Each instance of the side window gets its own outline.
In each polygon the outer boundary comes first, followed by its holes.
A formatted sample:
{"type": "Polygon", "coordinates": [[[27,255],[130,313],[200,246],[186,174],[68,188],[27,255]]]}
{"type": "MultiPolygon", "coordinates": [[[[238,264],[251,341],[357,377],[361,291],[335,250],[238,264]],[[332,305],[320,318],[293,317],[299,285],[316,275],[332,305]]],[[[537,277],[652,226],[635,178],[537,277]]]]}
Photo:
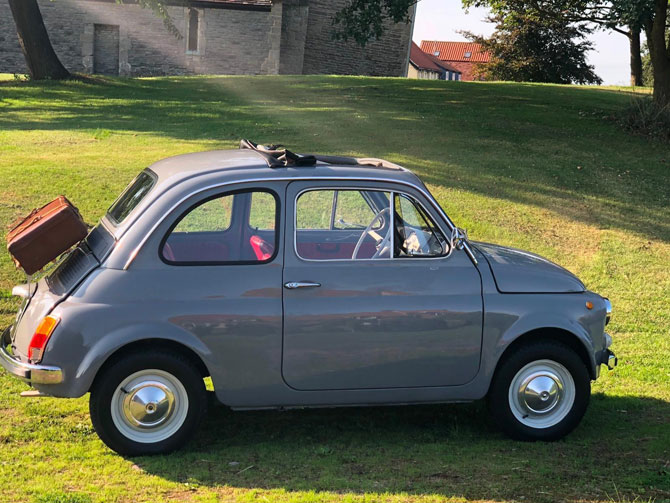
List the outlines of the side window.
{"type": "Polygon", "coordinates": [[[192,207],[183,214],[165,237],[160,250],[161,258],[169,264],[180,265],[254,263],[266,262],[272,259],[277,246],[275,229],[277,214],[277,200],[275,195],[269,192],[257,190],[229,193],[207,199],[192,207]]]}
{"type": "Polygon", "coordinates": [[[337,190],[314,190],[305,192],[299,195],[296,203],[295,230],[296,250],[301,258],[311,260],[344,260],[385,259],[390,258],[392,234],[390,202],[391,198],[389,192],[361,190],[339,189],[337,190]]]}
{"type": "MultiPolygon", "coordinates": [[[[335,191],[335,209],[334,228],[364,228],[370,223],[370,219],[374,217],[375,213],[370,204],[361,191],[346,190],[342,191],[335,191]]],[[[372,228],[379,229],[381,224],[381,219],[379,219],[372,228]]]]}
{"type": "Polygon", "coordinates": [[[408,196],[401,194],[394,194],[395,226],[394,257],[398,258],[415,257],[438,257],[444,255],[448,250],[448,244],[442,233],[430,217],[420,205],[408,196]]]}
{"type": "Polygon", "coordinates": [[[276,221],[275,206],[276,205],[274,196],[267,192],[253,192],[251,196],[251,203],[249,219],[249,225],[252,229],[259,230],[274,230],[276,221]]]}
{"type": "MultiPolygon", "coordinates": [[[[303,210],[297,213],[297,229],[328,229],[365,228],[376,213],[374,209],[375,204],[370,198],[370,194],[375,191],[344,190],[314,190],[302,194],[299,199],[303,210]]],[[[378,229],[381,224],[378,220],[373,228],[378,229]]]]}
{"type": "Polygon", "coordinates": [[[298,203],[299,211],[296,211],[296,229],[331,229],[331,218],[333,203],[334,191],[328,190],[316,190],[302,193],[298,199],[298,203]]]}
{"type": "Polygon", "coordinates": [[[174,229],[172,233],[187,233],[204,232],[211,233],[224,231],[230,228],[232,217],[233,195],[229,195],[215,198],[204,202],[194,208],[182,218],[174,229]]]}

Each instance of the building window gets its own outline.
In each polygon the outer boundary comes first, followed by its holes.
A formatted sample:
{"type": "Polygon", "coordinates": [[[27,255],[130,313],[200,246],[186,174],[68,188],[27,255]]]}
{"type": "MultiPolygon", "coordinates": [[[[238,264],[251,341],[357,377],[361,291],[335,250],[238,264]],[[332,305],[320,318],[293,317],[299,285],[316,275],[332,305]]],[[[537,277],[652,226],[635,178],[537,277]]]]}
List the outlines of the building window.
{"type": "Polygon", "coordinates": [[[464,57],[467,58],[471,58],[472,53],[470,52],[465,52],[464,57]]]}
{"type": "Polygon", "coordinates": [[[199,49],[199,18],[200,14],[198,10],[190,8],[192,9],[188,9],[188,27],[187,48],[187,52],[192,53],[198,53],[199,49]]]}
{"type": "Polygon", "coordinates": [[[434,51],[434,56],[438,57],[440,55],[440,51],[434,51]]]}

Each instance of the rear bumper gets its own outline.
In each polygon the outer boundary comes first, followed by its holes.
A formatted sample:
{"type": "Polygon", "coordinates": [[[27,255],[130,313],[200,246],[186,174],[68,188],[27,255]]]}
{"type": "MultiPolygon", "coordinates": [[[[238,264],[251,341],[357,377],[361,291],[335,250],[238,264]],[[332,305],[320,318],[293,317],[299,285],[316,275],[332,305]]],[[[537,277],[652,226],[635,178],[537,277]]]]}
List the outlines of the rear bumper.
{"type": "Polygon", "coordinates": [[[9,338],[10,328],[5,329],[0,338],[0,365],[11,375],[19,379],[29,383],[40,384],[57,384],[63,382],[63,374],[62,369],[58,367],[25,363],[20,361],[6,349],[11,342],[9,338]]]}

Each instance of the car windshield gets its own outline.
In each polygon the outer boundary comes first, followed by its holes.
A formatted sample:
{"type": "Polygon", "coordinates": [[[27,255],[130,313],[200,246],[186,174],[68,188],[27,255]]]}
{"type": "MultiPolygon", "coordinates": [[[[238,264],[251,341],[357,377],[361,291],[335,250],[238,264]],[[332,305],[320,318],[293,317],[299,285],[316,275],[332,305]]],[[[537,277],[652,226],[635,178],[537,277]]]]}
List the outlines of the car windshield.
{"type": "Polygon", "coordinates": [[[125,219],[150,191],[155,184],[157,177],[153,172],[147,169],[140,173],[127,187],[108,210],[108,218],[116,225],[122,223],[125,219]]]}

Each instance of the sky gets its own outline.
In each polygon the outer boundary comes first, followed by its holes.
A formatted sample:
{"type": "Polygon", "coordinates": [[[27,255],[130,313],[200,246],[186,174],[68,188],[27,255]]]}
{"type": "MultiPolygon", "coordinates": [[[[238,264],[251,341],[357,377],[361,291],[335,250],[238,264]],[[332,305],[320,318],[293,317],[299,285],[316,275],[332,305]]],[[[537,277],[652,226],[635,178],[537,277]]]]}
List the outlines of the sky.
{"type": "MultiPolygon", "coordinates": [[[[423,40],[464,41],[464,37],[456,32],[463,30],[486,36],[490,35],[494,29],[494,25],[486,22],[488,10],[481,8],[470,8],[467,15],[462,8],[460,0],[420,0],[418,4],[413,39],[418,45],[423,40]]],[[[594,50],[588,53],[587,58],[589,63],[595,67],[595,72],[602,78],[605,85],[630,85],[628,37],[614,32],[603,32],[599,31],[589,37],[594,43],[594,50]]]]}

